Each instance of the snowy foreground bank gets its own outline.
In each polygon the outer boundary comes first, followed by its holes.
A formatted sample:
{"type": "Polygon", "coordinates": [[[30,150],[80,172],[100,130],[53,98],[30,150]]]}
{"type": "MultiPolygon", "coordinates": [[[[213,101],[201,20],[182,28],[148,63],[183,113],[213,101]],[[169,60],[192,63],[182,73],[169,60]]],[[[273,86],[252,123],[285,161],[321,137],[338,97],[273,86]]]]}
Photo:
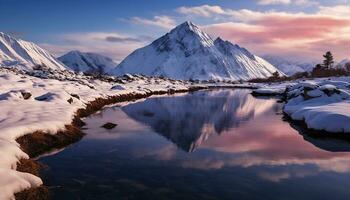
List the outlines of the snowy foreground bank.
{"type": "MultiPolygon", "coordinates": [[[[76,111],[80,108],[84,108],[88,102],[90,102],[99,97],[106,98],[113,96],[127,94],[147,94],[159,92],[167,92],[172,93],[178,91],[187,91],[194,87],[204,89],[213,86],[234,86],[223,84],[207,83],[201,85],[184,81],[180,81],[158,78],[148,78],[140,76],[125,76],[119,79],[111,79],[99,80],[80,75],[69,73],[49,72],[40,70],[30,75],[4,69],[0,69],[0,173],[0,200],[5,199],[14,199],[14,193],[19,192],[31,187],[35,187],[42,184],[41,179],[33,175],[16,171],[17,162],[21,159],[28,158],[28,155],[22,151],[16,139],[26,134],[32,133],[35,131],[42,131],[54,134],[58,131],[64,129],[66,125],[71,123],[76,111]]],[[[237,85],[237,87],[245,87],[245,85],[237,85]]]]}
{"type": "Polygon", "coordinates": [[[258,95],[269,95],[267,96],[276,95],[282,95],[286,98],[287,102],[284,107],[284,112],[294,120],[300,120],[305,122],[308,128],[325,131],[333,133],[350,133],[350,77],[337,77],[338,78],[308,80],[306,81],[290,82],[279,84],[270,84],[253,91],[253,94],[258,95]]]}

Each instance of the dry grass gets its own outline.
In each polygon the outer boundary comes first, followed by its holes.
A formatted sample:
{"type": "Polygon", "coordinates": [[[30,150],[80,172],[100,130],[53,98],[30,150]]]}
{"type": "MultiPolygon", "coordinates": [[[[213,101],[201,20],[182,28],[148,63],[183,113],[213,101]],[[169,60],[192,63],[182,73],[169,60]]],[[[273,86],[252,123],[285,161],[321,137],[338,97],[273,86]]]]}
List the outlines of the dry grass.
{"type": "Polygon", "coordinates": [[[48,188],[45,186],[38,186],[40,187],[32,188],[28,189],[19,193],[16,193],[15,196],[16,200],[47,200],[51,199],[50,196],[50,194],[48,188]]]}
{"type": "Polygon", "coordinates": [[[37,131],[31,134],[24,135],[16,140],[21,145],[21,149],[25,152],[32,158],[38,156],[51,150],[56,149],[62,148],[72,143],[79,141],[84,135],[84,134],[79,127],[72,125],[67,125],[65,131],[60,131],[56,134],[52,135],[41,131],[37,131]]]}
{"type": "MultiPolygon", "coordinates": [[[[45,200],[50,199],[49,191],[47,187],[45,186],[39,186],[41,187],[27,189],[19,193],[15,194],[15,198],[18,200],[45,200]]],[[[29,173],[39,176],[39,174],[40,170],[46,167],[42,164],[36,161],[29,159],[21,159],[18,164],[17,169],[17,171],[29,173]]]]}

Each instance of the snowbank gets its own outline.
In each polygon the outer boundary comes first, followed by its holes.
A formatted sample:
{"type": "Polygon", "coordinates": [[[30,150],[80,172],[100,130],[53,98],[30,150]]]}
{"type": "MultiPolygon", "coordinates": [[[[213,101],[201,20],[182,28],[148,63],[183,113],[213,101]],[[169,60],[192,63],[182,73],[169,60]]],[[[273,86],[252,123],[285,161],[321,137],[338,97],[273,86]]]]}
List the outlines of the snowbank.
{"type": "Polygon", "coordinates": [[[308,128],[330,132],[343,133],[350,133],[350,87],[349,82],[324,80],[322,81],[317,81],[300,83],[287,88],[287,97],[289,99],[284,108],[285,113],[295,120],[303,120],[307,124],[308,128]]]}
{"type": "Polygon", "coordinates": [[[326,78],[305,81],[291,82],[286,82],[282,84],[278,84],[260,85],[262,87],[252,92],[259,95],[285,95],[287,102],[284,107],[284,112],[294,120],[304,121],[308,128],[325,131],[333,133],[350,133],[350,77],[336,77],[338,78],[324,79],[326,78]]]}
{"type": "Polygon", "coordinates": [[[208,84],[194,83],[163,78],[148,78],[136,75],[126,75],[117,79],[112,77],[96,79],[77,74],[71,72],[47,71],[42,71],[22,72],[11,69],[11,70],[0,68],[0,163],[0,200],[5,199],[13,199],[15,193],[31,187],[42,185],[41,179],[33,175],[16,171],[16,165],[19,160],[28,158],[28,155],[23,152],[16,141],[17,138],[35,131],[42,131],[53,134],[60,130],[64,129],[66,125],[71,123],[77,110],[85,107],[87,103],[92,101],[99,97],[106,98],[113,96],[127,94],[135,94],[164,93],[164,92],[173,93],[177,91],[188,91],[194,88],[207,88],[216,86],[223,87],[232,86],[232,84],[216,83],[208,84]]]}
{"type": "MultiPolygon", "coordinates": [[[[254,89],[252,92],[253,95],[256,96],[271,96],[282,95],[286,91],[286,87],[291,85],[291,83],[276,83],[272,84],[260,84],[260,86],[258,89],[254,89]]],[[[258,83],[257,85],[259,85],[258,83]]]]}

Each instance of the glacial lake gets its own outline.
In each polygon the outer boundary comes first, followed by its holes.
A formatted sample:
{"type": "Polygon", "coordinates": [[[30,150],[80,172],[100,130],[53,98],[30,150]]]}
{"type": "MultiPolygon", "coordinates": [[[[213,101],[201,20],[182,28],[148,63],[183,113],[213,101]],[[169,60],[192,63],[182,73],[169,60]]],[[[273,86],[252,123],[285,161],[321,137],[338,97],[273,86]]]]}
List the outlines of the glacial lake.
{"type": "Polygon", "coordinates": [[[256,98],[250,95],[250,90],[234,89],[204,91],[166,96],[158,96],[108,107],[86,119],[85,131],[87,135],[80,141],[53,155],[43,157],[38,160],[48,166],[42,173],[43,181],[49,188],[54,199],[82,199],[86,200],[105,199],[191,199],[195,200],[202,199],[263,199],[304,200],[317,199],[350,199],[350,142],[336,139],[315,137],[283,120],[281,112],[283,104],[278,103],[275,98],[256,98]],[[109,130],[100,127],[108,121],[119,125],[113,129],[109,130]]]}

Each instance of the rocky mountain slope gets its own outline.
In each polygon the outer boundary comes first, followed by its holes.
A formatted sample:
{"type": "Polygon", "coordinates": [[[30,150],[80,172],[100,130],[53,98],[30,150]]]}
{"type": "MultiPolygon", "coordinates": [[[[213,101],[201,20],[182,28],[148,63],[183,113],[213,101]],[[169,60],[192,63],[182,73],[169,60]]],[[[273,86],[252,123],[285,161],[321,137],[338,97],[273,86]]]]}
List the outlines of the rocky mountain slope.
{"type": "Polygon", "coordinates": [[[112,72],[112,74],[119,75],[128,73],[133,74],[142,74],[150,76],[164,76],[177,79],[219,79],[242,80],[246,80],[254,78],[262,78],[271,76],[273,72],[278,71],[275,67],[263,59],[251,53],[246,49],[219,38],[214,41],[209,35],[204,32],[197,26],[190,22],[185,22],[175,28],[165,35],[156,40],[149,45],[136,50],[124,59],[112,72]]]}

